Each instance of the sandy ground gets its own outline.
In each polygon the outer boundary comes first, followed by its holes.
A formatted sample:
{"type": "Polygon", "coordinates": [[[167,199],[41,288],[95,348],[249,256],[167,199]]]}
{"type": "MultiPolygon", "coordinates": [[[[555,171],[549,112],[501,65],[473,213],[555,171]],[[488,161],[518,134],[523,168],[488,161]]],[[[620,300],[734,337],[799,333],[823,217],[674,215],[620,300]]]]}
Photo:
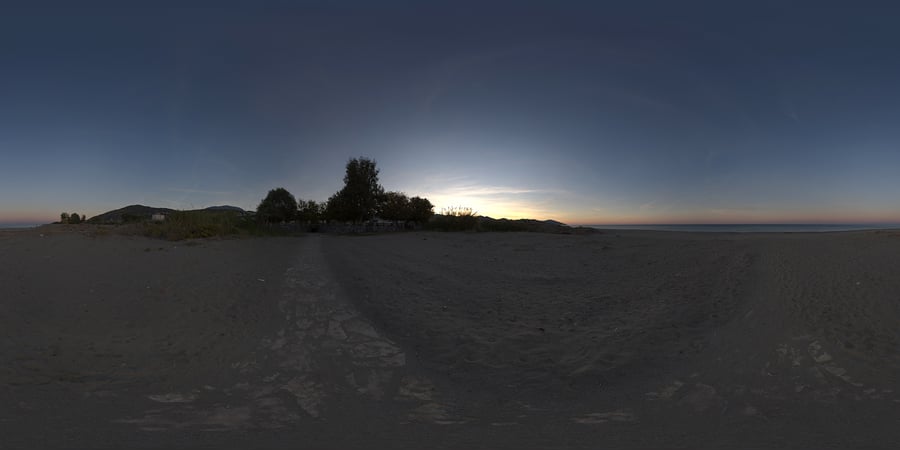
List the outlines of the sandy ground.
{"type": "Polygon", "coordinates": [[[515,233],[422,233],[170,242],[53,227],[0,234],[0,448],[68,447],[487,448],[892,448],[900,439],[900,231],[816,234],[695,234],[648,232],[611,232],[586,236],[515,233]]]}

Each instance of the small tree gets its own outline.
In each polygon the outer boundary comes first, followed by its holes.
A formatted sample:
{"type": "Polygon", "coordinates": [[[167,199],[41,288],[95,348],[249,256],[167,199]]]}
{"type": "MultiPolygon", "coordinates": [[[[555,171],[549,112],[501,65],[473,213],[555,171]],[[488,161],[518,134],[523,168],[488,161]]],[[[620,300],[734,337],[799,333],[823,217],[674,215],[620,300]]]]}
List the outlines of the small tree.
{"type": "Polygon", "coordinates": [[[434,207],[428,199],[416,196],[409,199],[409,215],[408,219],[421,224],[427,223],[434,214],[434,207]]]}
{"type": "Polygon", "coordinates": [[[280,187],[269,191],[266,197],[262,200],[257,208],[257,217],[260,221],[268,223],[277,223],[288,222],[294,219],[298,208],[296,200],[290,192],[280,187]]]}
{"type": "Polygon", "coordinates": [[[81,217],[80,215],[76,213],[72,213],[69,217],[68,223],[73,224],[80,224],[81,222],[81,217]]]}
{"type": "Polygon", "coordinates": [[[378,211],[379,216],[384,219],[393,221],[395,225],[400,221],[410,220],[410,200],[404,193],[398,192],[386,192],[380,199],[378,211]]]}
{"type": "Polygon", "coordinates": [[[62,212],[60,215],[60,223],[65,224],[69,222],[70,217],[68,213],[66,212],[62,212]]]}

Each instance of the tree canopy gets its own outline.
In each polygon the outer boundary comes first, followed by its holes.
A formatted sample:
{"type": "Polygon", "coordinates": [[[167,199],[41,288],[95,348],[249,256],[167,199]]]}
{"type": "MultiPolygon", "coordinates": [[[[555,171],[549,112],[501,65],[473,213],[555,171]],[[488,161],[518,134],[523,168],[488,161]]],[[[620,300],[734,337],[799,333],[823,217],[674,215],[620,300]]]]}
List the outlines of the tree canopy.
{"type": "Polygon", "coordinates": [[[409,220],[423,224],[429,221],[430,218],[434,215],[433,206],[430,201],[426,198],[416,196],[409,199],[409,220]]]}
{"type": "Polygon", "coordinates": [[[324,203],[296,198],[284,188],[272,189],[257,207],[257,217],[261,222],[274,223],[297,221],[309,225],[311,230],[317,229],[320,221],[354,222],[358,224],[370,220],[376,216],[396,222],[412,222],[425,223],[434,215],[433,206],[427,199],[416,196],[411,198],[401,192],[386,192],[379,182],[379,170],[375,161],[365,157],[351,158],[347,163],[344,178],[344,186],[324,203]]]}
{"type": "Polygon", "coordinates": [[[379,183],[378,176],[379,172],[375,161],[364,157],[350,159],[347,164],[344,179],[345,186],[330,198],[326,206],[328,217],[332,219],[359,222],[363,222],[374,217],[378,211],[379,199],[384,194],[384,189],[379,183]]]}
{"type": "Polygon", "coordinates": [[[409,199],[404,193],[398,192],[387,192],[380,198],[378,215],[384,219],[396,222],[409,220],[410,212],[410,203],[409,199]]]}
{"type": "Polygon", "coordinates": [[[62,212],[60,215],[60,223],[65,224],[79,224],[86,220],[86,216],[82,216],[76,213],[70,214],[66,212],[62,212]]]}
{"type": "Polygon", "coordinates": [[[261,202],[257,208],[257,216],[259,220],[268,223],[275,223],[288,222],[294,219],[296,216],[298,208],[297,202],[293,195],[285,189],[280,187],[275,189],[270,190],[267,195],[261,202]]]}
{"type": "Polygon", "coordinates": [[[312,200],[306,201],[302,200],[298,200],[298,212],[297,219],[303,222],[314,224],[318,223],[322,218],[324,206],[312,200]]]}
{"type": "Polygon", "coordinates": [[[380,197],[379,202],[378,214],[381,218],[397,222],[401,221],[406,222],[414,222],[423,223],[428,221],[433,215],[433,205],[426,199],[417,196],[410,198],[405,194],[401,192],[387,192],[380,197]]]}

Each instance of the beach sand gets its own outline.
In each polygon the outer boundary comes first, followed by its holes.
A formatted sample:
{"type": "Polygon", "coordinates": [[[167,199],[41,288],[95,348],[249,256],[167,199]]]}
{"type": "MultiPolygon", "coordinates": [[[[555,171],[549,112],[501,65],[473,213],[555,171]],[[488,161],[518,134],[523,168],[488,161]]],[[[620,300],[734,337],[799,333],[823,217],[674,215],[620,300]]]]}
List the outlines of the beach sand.
{"type": "Polygon", "coordinates": [[[0,448],[39,447],[545,448],[892,448],[900,439],[900,273],[900,231],[795,234],[686,233],[619,231],[582,235],[523,233],[400,233],[365,236],[308,235],[297,237],[172,242],[108,234],[97,228],[54,226],[0,233],[0,448]]]}

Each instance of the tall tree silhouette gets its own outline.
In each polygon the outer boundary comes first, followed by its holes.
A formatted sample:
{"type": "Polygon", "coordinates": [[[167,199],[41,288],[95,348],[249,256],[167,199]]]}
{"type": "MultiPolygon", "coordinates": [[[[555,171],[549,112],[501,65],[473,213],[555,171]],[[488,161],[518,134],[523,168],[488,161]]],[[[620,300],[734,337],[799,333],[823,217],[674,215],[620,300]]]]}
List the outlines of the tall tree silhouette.
{"type": "Polygon", "coordinates": [[[378,177],[379,171],[374,160],[363,157],[350,159],[347,164],[344,179],[345,186],[328,200],[326,208],[330,218],[338,220],[358,222],[363,222],[374,217],[378,208],[378,200],[384,194],[384,189],[379,183],[378,177]]]}

